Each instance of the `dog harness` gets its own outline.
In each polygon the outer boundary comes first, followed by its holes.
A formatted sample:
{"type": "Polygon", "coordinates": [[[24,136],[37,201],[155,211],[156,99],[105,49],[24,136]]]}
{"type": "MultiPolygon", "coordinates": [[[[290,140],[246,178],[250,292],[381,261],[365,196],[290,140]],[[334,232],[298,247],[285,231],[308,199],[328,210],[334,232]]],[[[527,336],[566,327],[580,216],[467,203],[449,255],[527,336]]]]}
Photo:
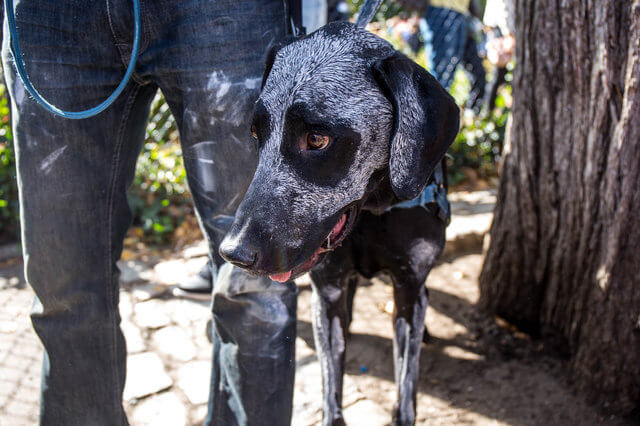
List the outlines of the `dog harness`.
{"type": "Polygon", "coordinates": [[[421,207],[429,211],[434,214],[446,224],[450,224],[451,215],[450,204],[447,198],[447,190],[445,186],[444,170],[440,162],[436,167],[427,185],[420,195],[414,199],[401,202],[388,207],[387,211],[399,208],[408,208],[421,207]]]}

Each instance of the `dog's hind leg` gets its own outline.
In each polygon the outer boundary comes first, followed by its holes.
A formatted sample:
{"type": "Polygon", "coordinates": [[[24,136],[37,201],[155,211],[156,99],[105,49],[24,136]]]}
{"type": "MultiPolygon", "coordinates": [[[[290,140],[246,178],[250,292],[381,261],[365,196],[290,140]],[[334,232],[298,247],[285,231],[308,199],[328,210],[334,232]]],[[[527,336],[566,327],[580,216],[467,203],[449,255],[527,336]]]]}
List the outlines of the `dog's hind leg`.
{"type": "Polygon", "coordinates": [[[323,426],[330,426],[345,425],[342,413],[342,392],[346,337],[349,319],[348,304],[349,295],[348,289],[350,278],[344,274],[345,269],[330,264],[329,267],[311,271],[313,293],[311,303],[314,335],[316,349],[322,371],[323,389],[323,426]]]}
{"type": "Polygon", "coordinates": [[[405,278],[401,283],[396,281],[394,276],[394,293],[395,309],[393,315],[394,339],[393,345],[394,355],[394,368],[397,393],[397,400],[394,407],[393,420],[393,425],[411,425],[415,423],[417,384],[419,373],[419,363],[421,346],[425,327],[424,320],[427,308],[427,292],[423,280],[409,280],[405,278]]]}

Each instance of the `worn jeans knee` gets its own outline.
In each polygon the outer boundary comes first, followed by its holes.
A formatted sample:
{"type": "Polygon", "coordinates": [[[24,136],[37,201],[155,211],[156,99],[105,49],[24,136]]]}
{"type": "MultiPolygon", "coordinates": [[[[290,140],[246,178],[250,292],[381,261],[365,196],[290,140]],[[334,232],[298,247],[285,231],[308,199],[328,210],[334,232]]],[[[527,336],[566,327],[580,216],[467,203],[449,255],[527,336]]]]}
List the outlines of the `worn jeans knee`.
{"type": "Polygon", "coordinates": [[[214,320],[213,346],[214,366],[211,382],[208,425],[289,425],[291,420],[295,362],[296,312],[297,290],[293,282],[283,284],[275,283],[265,277],[257,277],[226,263],[220,269],[214,290],[212,306],[214,320]]]}

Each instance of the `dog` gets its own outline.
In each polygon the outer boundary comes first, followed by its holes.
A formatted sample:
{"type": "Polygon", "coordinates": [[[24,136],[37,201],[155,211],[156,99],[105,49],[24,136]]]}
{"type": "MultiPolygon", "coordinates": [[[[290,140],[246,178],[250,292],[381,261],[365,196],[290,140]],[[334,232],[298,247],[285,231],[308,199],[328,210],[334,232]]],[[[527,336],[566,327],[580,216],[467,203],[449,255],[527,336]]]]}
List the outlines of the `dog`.
{"type": "Polygon", "coordinates": [[[341,404],[346,339],[355,284],[359,277],[370,278],[383,271],[392,277],[395,306],[393,315],[395,376],[398,397],[394,407],[393,424],[415,424],[417,380],[427,301],[426,277],[444,248],[446,221],[426,207],[394,208],[399,202],[419,197],[459,130],[459,108],[433,76],[382,39],[352,23],[336,21],[307,36],[273,47],[267,57],[261,92],[256,104],[250,133],[259,149],[259,162],[252,181],[219,250],[224,259],[255,274],[268,275],[274,282],[287,282],[309,271],[312,279],[313,331],[323,379],[323,424],[344,425],[341,404]]]}

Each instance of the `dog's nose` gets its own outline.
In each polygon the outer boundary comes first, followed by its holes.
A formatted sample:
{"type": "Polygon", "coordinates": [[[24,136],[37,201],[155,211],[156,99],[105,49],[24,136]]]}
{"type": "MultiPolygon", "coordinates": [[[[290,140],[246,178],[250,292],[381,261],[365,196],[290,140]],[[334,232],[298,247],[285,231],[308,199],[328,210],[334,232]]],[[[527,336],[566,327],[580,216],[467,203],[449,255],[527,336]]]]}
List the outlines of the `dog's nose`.
{"type": "Polygon", "coordinates": [[[233,241],[229,241],[225,239],[219,247],[219,252],[222,257],[229,262],[241,268],[247,268],[256,264],[258,256],[257,251],[246,245],[237,244],[233,241]]]}

